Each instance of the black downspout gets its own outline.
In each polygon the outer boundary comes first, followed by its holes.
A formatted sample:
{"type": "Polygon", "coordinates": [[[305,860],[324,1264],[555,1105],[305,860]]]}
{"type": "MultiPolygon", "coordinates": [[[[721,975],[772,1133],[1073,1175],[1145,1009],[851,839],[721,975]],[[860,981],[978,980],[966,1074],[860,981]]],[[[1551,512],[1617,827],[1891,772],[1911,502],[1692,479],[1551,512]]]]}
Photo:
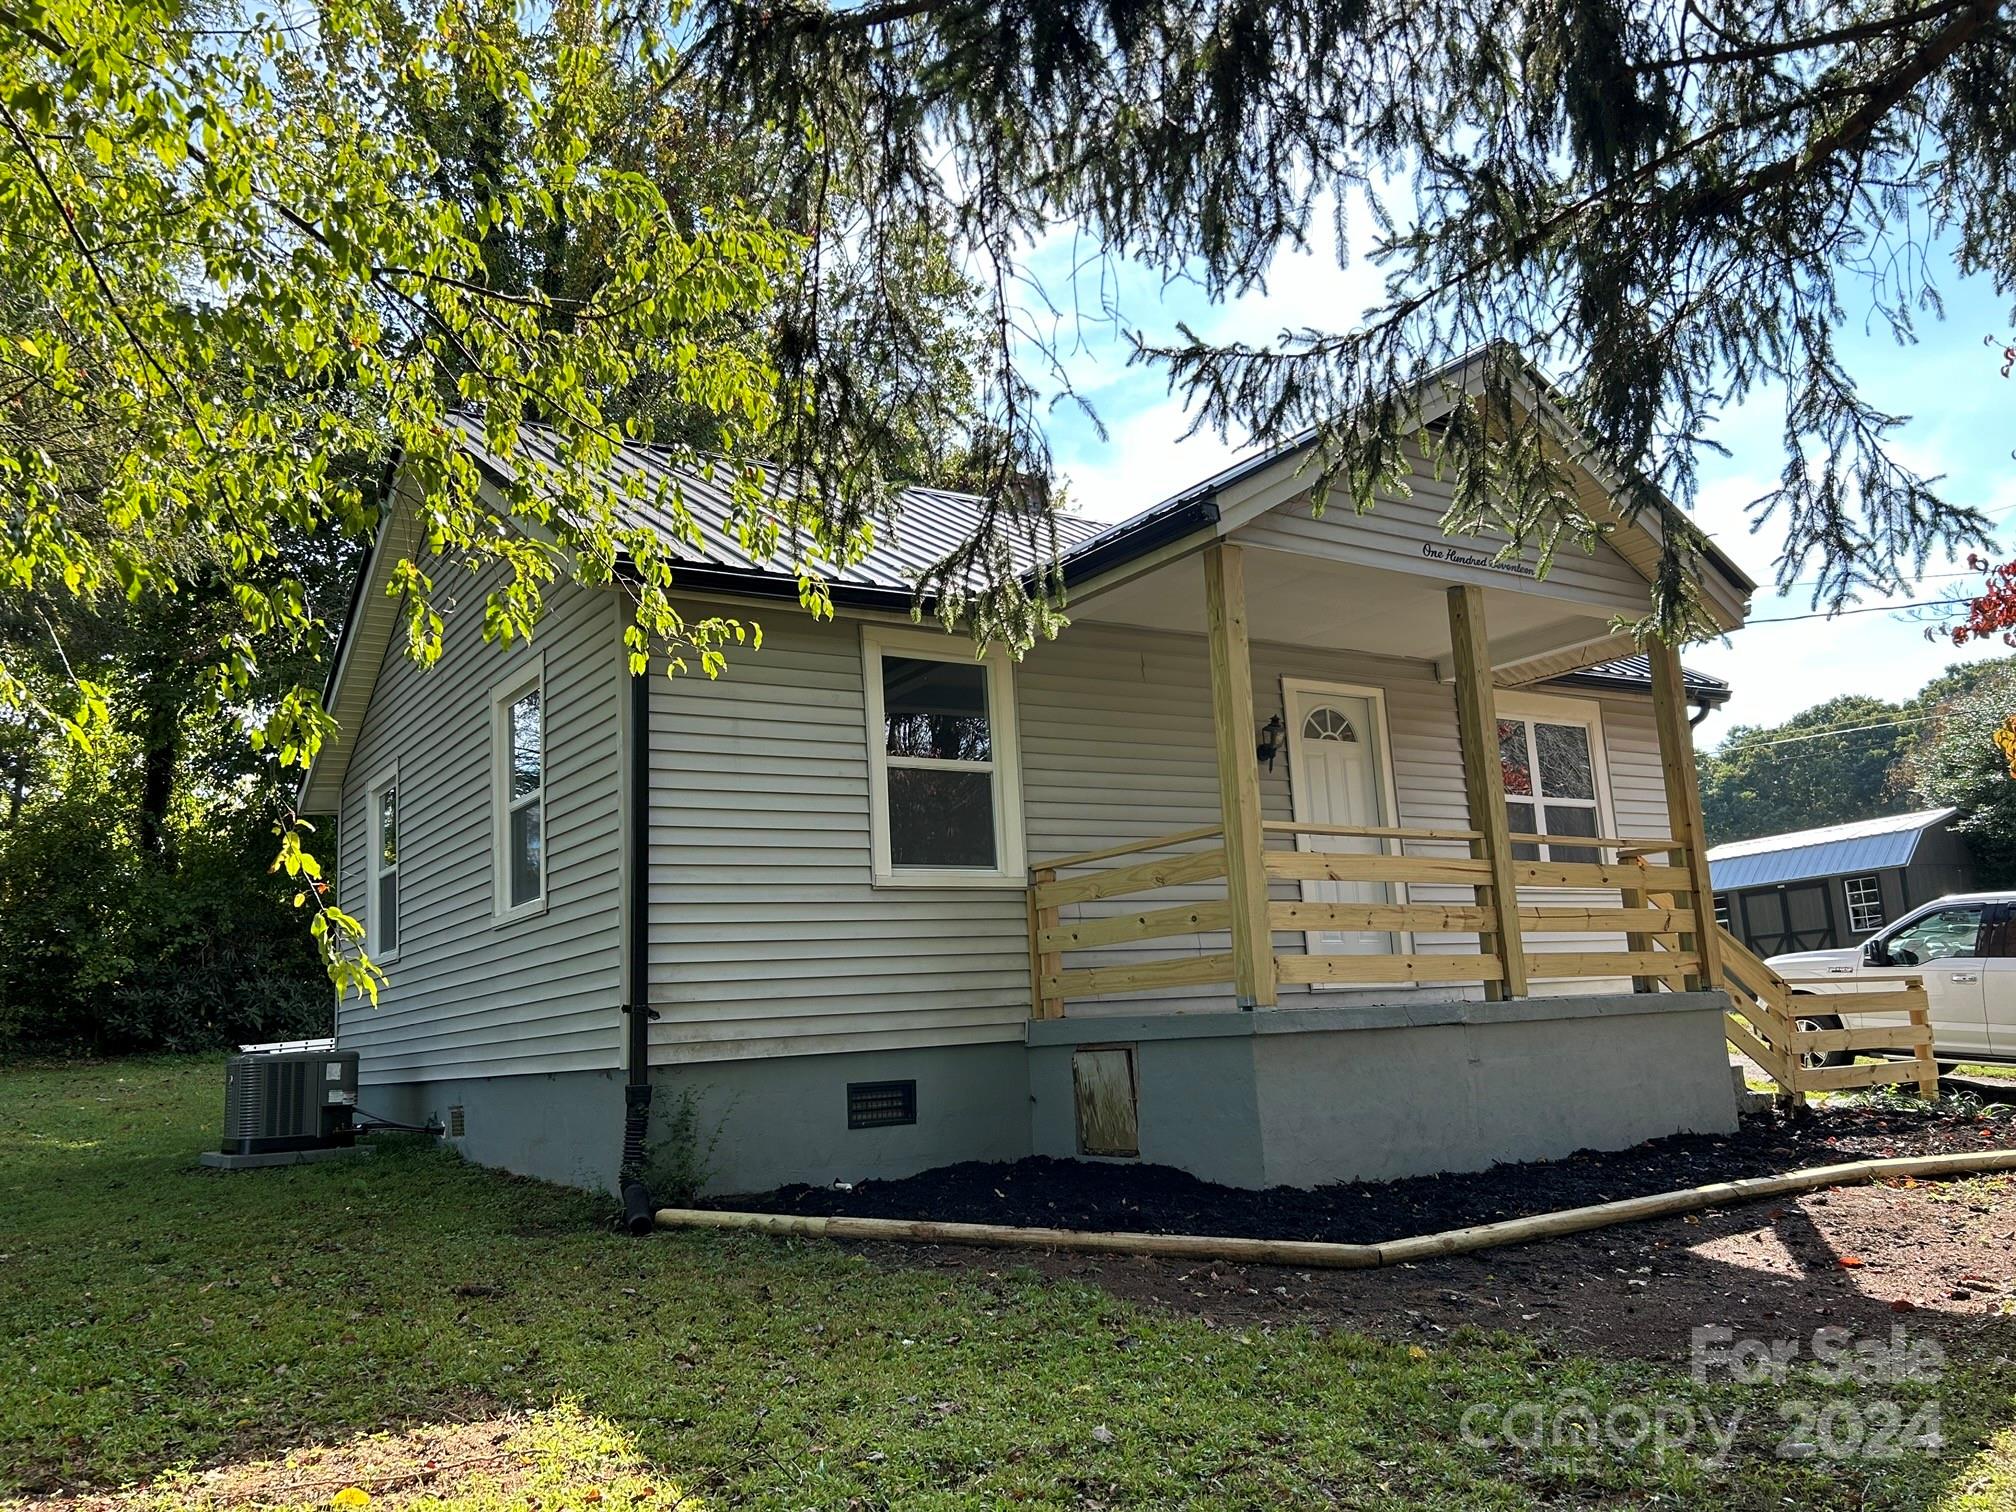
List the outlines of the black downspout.
{"type": "Polygon", "coordinates": [[[630,857],[626,952],[630,1000],[624,1005],[628,1036],[628,1078],[625,1090],[625,1117],[620,1176],[627,1229],[639,1236],[651,1231],[653,1206],[641,1178],[645,1161],[652,1095],[649,1061],[649,1026],[655,1015],[649,1006],[648,961],[650,803],[650,728],[651,676],[648,670],[630,674],[630,765],[627,809],[630,857]]]}

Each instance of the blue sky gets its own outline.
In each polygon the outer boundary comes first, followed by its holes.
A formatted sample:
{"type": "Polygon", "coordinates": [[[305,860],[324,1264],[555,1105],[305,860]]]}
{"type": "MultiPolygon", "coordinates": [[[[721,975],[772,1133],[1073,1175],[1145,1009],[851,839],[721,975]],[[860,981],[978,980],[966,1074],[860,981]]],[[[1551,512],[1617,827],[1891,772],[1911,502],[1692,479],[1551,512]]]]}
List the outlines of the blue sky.
{"type": "MultiPolygon", "coordinates": [[[[1095,405],[1108,437],[1066,405],[1049,417],[1053,448],[1075,506],[1095,518],[1120,519],[1207,475],[1237,453],[1242,439],[1205,432],[1181,440],[1189,420],[1158,369],[1127,365],[1126,328],[1153,340],[1176,340],[1179,321],[1212,339],[1271,340],[1287,327],[1345,328],[1375,300],[1378,271],[1361,260],[1342,270],[1328,249],[1277,256],[1266,290],[1213,306],[1191,282],[1169,284],[1137,268],[1070,273],[1080,248],[1062,236],[1038,248],[1029,264],[1064,314],[1049,331],[1078,390],[1095,405]],[[1118,323],[1098,312],[1118,306],[1118,323]]],[[[1688,663],[1732,682],[1735,697],[1700,730],[1707,745],[1736,723],[1770,723],[1844,692],[1902,698],[1953,662],[2009,653],[2000,644],[1961,650],[1927,638],[1923,621],[1893,612],[1858,612],[1835,618],[1789,618],[1812,614],[1809,585],[1781,597],[1772,586],[1779,540],[1771,523],[1754,532],[1744,506],[1771,485],[1781,468],[1782,398],[1764,390],[1722,416],[1714,434],[1731,455],[1704,457],[1696,518],[1760,584],[1750,625],[1727,642],[1691,648],[1688,663]]],[[[2016,382],[2004,380],[1984,337],[2010,334],[2012,315],[1985,284],[1941,278],[1947,318],[1923,317],[1917,345],[1904,347],[1870,325],[1852,297],[1839,342],[1846,361],[1875,403],[1914,418],[1901,434],[1900,451],[1915,467],[1946,477],[1945,496],[1980,507],[2006,529],[2002,545],[2016,545],[2016,382]]],[[[1960,562],[1933,560],[1922,583],[1893,603],[1938,598],[1977,582],[1960,562]]]]}

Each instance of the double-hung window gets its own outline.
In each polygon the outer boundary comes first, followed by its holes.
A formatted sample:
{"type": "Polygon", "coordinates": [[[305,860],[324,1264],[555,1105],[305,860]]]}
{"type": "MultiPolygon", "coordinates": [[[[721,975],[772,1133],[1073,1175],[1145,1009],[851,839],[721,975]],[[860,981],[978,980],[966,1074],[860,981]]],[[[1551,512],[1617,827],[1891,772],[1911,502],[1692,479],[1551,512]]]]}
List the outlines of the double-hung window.
{"type": "Polygon", "coordinates": [[[390,961],[397,953],[399,941],[399,789],[396,769],[369,786],[367,793],[367,815],[369,895],[366,903],[367,947],[372,956],[381,962],[390,961]]]}
{"type": "Polygon", "coordinates": [[[1846,878],[1844,883],[1851,932],[1859,935],[1873,932],[1885,923],[1879,877],[1872,875],[1846,878]]]}
{"type": "Polygon", "coordinates": [[[866,627],[863,636],[874,880],[883,885],[1020,885],[1025,881],[1019,781],[1011,674],[1005,653],[995,649],[977,660],[969,643],[953,636],[866,627]]]}
{"type": "MultiPolygon", "coordinates": [[[[1500,697],[1497,726],[1510,830],[1515,834],[1572,838],[1603,835],[1608,801],[1602,757],[1601,725],[1595,704],[1573,699],[1500,697]]],[[[1594,863],[1602,858],[1596,848],[1549,842],[1514,843],[1513,852],[1517,859],[1594,863]]]]}
{"type": "Polygon", "coordinates": [[[493,696],[494,892],[496,916],[507,918],[538,911],[546,901],[545,759],[543,681],[542,668],[537,664],[499,687],[493,696]]]}

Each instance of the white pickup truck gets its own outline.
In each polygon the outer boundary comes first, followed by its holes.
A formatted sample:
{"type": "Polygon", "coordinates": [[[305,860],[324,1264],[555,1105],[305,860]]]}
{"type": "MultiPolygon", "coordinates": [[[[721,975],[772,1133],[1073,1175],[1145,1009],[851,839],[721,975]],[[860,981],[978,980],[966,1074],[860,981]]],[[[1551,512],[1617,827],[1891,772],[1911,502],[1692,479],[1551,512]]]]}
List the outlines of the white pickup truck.
{"type": "MultiPolygon", "coordinates": [[[[1796,993],[1813,995],[1812,1012],[1800,1003],[1799,1022],[1805,1028],[1837,1028],[1841,1020],[1826,1013],[1820,1000],[1829,993],[1883,990],[1878,984],[1905,977],[1921,977],[1927,993],[1935,1054],[1942,1063],[1994,1060],[2016,1061],[2016,892],[1950,895],[1914,909],[1858,946],[1778,955],[1767,963],[1792,982],[1796,993]]],[[[1856,1015],[1854,1025],[1903,1024],[1903,1015],[1856,1015]]],[[[1851,1056],[1839,1051],[1818,1059],[1825,1064],[1843,1063],[1851,1056]]]]}

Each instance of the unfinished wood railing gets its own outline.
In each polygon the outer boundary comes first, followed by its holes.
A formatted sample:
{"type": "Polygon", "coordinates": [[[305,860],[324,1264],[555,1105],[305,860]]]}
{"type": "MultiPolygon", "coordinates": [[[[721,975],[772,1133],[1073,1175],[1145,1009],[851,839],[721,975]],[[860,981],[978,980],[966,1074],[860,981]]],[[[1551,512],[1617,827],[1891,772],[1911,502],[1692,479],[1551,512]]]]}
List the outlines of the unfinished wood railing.
{"type": "Polygon", "coordinates": [[[1232,957],[1229,951],[1067,971],[1062,967],[1063,952],[1140,943],[1175,936],[1216,933],[1230,927],[1230,904],[1223,898],[1062,922],[1061,911],[1066,907],[1200,883],[1223,882],[1227,866],[1221,826],[1211,825],[1050,860],[1032,869],[1028,893],[1035,1018],[1062,1018],[1066,999],[1232,981],[1232,957]],[[1098,872],[1059,878],[1063,871],[1081,872],[1094,865],[1170,850],[1179,852],[1098,872]],[[1222,842],[1202,849],[1178,850],[1214,840],[1222,842]]]}
{"type": "Polygon", "coordinates": [[[1730,1042],[1769,1076],[1787,1101],[1802,1102],[1808,1093],[1914,1082],[1923,1096],[1936,1099],[1938,1074],[1923,978],[1908,977],[1856,985],[1843,992],[1843,978],[1785,978],[1725,930],[1720,937],[1725,982],[1734,1006],[1727,1023],[1730,1042]],[[1907,1050],[1910,1057],[1828,1067],[1809,1063],[1809,1056],[1831,1052],[1872,1053],[1888,1057],[1907,1050]],[[1839,1029],[1801,1029],[1801,1021],[1825,1017],[1843,1021],[1839,1029]],[[1880,1014],[1903,1022],[1869,1024],[1850,1021],[1880,1014]],[[1801,991],[1802,986],[1829,988],[1822,992],[1801,991]]]}
{"type": "MultiPolygon", "coordinates": [[[[1510,860],[1509,871],[1517,896],[1504,898],[1481,851],[1485,836],[1473,830],[1346,826],[1280,821],[1261,826],[1268,841],[1309,844],[1326,839],[1374,842],[1374,851],[1266,848],[1262,859],[1269,884],[1346,883],[1469,890],[1470,902],[1418,901],[1406,897],[1374,902],[1268,899],[1268,933],[1389,932],[1397,944],[1414,935],[1477,935],[1475,950],[1402,948],[1390,953],[1271,953],[1275,977],[1283,985],[1366,987],[1405,983],[1474,983],[1500,987],[1507,979],[1505,940],[1510,937],[1533,976],[1545,978],[1629,977],[1643,991],[1684,984],[1701,970],[1690,910],[1645,902],[1648,893],[1685,888],[1689,871],[1662,859],[1682,849],[1677,840],[1512,835],[1514,845],[1569,847],[1610,855],[1606,861],[1510,860]],[[1524,950],[1529,935],[1623,936],[1625,948],[1524,950]],[[1619,902],[1548,902],[1546,892],[1617,891],[1619,902]],[[1408,853],[1410,846],[1435,848],[1435,854],[1408,853]]],[[[1046,861],[1032,871],[1029,911],[1035,1017],[1058,1018],[1072,999],[1232,982],[1233,954],[1214,950],[1066,970],[1064,953],[1230,930],[1231,905],[1223,896],[1067,919],[1064,910],[1171,889],[1223,882],[1227,863],[1220,827],[1207,826],[1046,861]]]]}

